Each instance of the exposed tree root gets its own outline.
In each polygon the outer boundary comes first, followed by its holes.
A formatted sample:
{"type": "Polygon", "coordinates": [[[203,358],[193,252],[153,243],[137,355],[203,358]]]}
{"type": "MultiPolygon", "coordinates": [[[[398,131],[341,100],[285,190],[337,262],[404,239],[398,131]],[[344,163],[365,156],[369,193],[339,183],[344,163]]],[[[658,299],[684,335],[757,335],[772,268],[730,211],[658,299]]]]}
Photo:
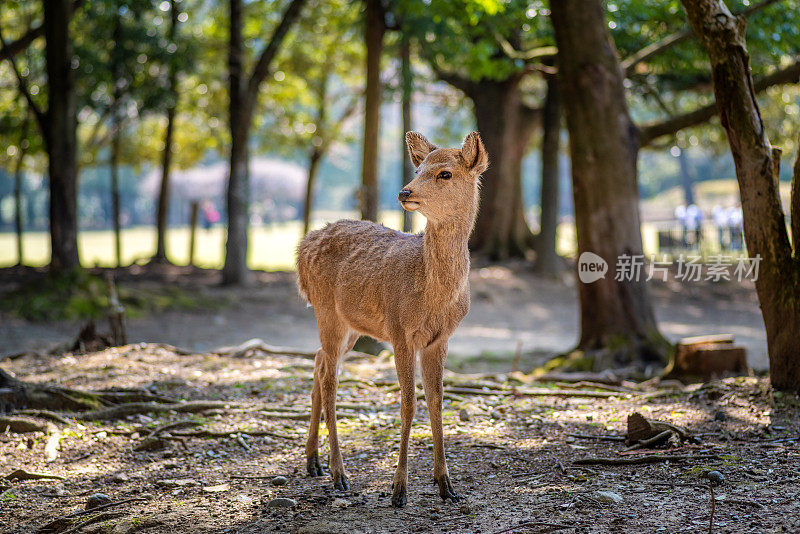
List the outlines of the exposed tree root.
{"type": "Polygon", "coordinates": [[[218,408],[225,408],[236,406],[236,403],[221,401],[192,401],[194,402],[176,403],[136,402],[123,404],[106,408],[75,414],[75,417],[83,420],[90,421],[110,420],[117,419],[131,415],[151,413],[162,413],[172,411],[180,413],[195,413],[218,408]]]}
{"type": "Polygon", "coordinates": [[[580,459],[573,461],[573,465],[634,465],[656,463],[664,462],[668,461],[677,462],[712,459],[719,459],[719,455],[713,454],[700,454],[698,455],[653,455],[634,458],[599,458],[589,457],[580,459]]]}
{"type": "Polygon", "coordinates": [[[65,477],[58,475],[35,472],[30,472],[23,469],[17,469],[6,475],[3,478],[7,480],[17,480],[21,481],[28,480],[41,480],[45,479],[64,480],[65,477]]]}

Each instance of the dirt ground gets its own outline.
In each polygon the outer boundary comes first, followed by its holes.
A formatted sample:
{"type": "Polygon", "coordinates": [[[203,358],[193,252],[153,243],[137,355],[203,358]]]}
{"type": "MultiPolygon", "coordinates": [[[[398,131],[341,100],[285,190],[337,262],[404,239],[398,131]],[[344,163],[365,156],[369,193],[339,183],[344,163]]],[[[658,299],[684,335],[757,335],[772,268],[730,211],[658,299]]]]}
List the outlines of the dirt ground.
{"type": "MultiPolygon", "coordinates": [[[[20,379],[52,382],[79,389],[139,388],[166,399],[224,401],[225,405],[187,414],[181,408],[89,423],[85,414],[57,424],[62,435],[57,459],[45,461],[45,433],[0,433],[0,475],[19,469],[63,477],[59,480],[0,481],[0,531],[12,533],[51,532],[115,533],[286,532],[324,533],[395,532],[567,532],[596,533],[709,532],[710,510],[714,509],[712,532],[800,532],[800,403],[795,396],[773,394],[762,378],[734,378],[683,387],[671,382],[655,386],[537,383],[524,376],[447,374],[444,418],[447,455],[454,486],[465,498],[459,503],[442,503],[433,485],[431,440],[424,401],[420,402],[411,437],[409,503],[405,509],[391,508],[389,494],[399,435],[399,403],[391,357],[347,360],[339,391],[339,429],[352,490],[336,493],[329,479],[306,477],[304,451],[312,368],[308,358],[253,353],[239,358],[206,354],[181,355],[154,345],[133,345],[87,355],[27,356],[2,364],[20,379]],[[633,412],[688,428],[701,442],[666,451],[646,449],[622,454],[624,443],[587,437],[611,437],[625,434],[627,416],[633,412]],[[587,458],[638,459],[670,454],[673,460],[631,465],[576,465],[587,458]],[[153,430],[176,421],[184,425],[163,431],[151,450],[135,450],[153,430]],[[98,511],[80,514],[89,497],[97,493],[108,495],[112,503],[98,511]],[[706,471],[718,471],[725,479],[714,490],[713,505],[706,471]],[[291,499],[286,507],[273,507],[276,498],[291,499]]],[[[328,454],[323,424],[321,454],[328,454]]]]}
{"type": "MultiPolygon", "coordinates": [[[[521,349],[523,368],[538,365],[551,354],[568,350],[576,343],[578,334],[577,290],[572,274],[557,280],[534,277],[527,262],[511,262],[500,265],[475,264],[470,277],[472,296],[471,310],[450,341],[449,366],[472,371],[494,369],[499,364],[506,366],[519,345],[521,349]]],[[[174,268],[152,276],[134,269],[118,274],[119,282],[132,288],[175,284],[222,304],[209,309],[167,311],[128,321],[129,341],[162,342],[206,352],[217,347],[238,344],[252,338],[261,338],[271,344],[313,350],[319,345],[313,312],[297,295],[293,272],[259,273],[257,286],[243,290],[219,288],[219,272],[174,268]]],[[[753,283],[723,282],[679,283],[673,279],[668,282],[650,281],[650,287],[661,332],[674,342],[685,336],[733,333],[737,342],[747,348],[749,365],[758,370],[767,370],[766,340],[753,283]]],[[[33,350],[44,350],[73,339],[80,326],[79,322],[32,323],[5,316],[0,311],[0,355],[33,350]]],[[[8,270],[0,270],[0,294],[17,282],[8,270]]]]}

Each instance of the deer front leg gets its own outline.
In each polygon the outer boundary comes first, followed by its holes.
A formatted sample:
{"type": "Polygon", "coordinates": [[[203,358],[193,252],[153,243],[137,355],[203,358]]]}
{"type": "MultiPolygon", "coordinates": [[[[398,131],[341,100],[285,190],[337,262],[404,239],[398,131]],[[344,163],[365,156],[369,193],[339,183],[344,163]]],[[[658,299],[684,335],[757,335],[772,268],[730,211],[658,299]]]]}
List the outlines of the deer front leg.
{"type": "Polygon", "coordinates": [[[322,405],[321,398],[321,369],[326,355],[323,349],[319,349],[316,354],[315,359],[315,368],[313,381],[310,425],[306,447],[307,467],[307,474],[313,477],[325,475],[319,461],[318,446],[319,425],[321,418],[322,405]]]}
{"type": "Polygon", "coordinates": [[[444,448],[442,414],[443,388],[443,372],[447,351],[447,341],[431,345],[422,350],[420,360],[426,403],[428,408],[433,440],[434,458],[434,481],[438,485],[441,498],[445,500],[449,499],[455,502],[460,499],[452,487],[446,462],[444,448]]]}
{"type": "Polygon", "coordinates": [[[394,478],[393,486],[392,505],[396,507],[404,507],[407,502],[408,468],[408,450],[411,427],[416,409],[415,378],[415,354],[406,348],[395,345],[395,363],[401,394],[401,436],[397,469],[394,478]]]}

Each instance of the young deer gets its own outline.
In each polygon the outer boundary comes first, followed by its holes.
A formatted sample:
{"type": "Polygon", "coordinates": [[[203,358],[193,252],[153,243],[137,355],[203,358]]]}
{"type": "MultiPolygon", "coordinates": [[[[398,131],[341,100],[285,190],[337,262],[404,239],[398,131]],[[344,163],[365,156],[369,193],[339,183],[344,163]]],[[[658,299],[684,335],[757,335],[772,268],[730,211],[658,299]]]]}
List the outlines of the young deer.
{"type": "Polygon", "coordinates": [[[402,508],[407,502],[407,461],[410,430],[416,407],[415,383],[416,357],[419,353],[424,388],[434,443],[434,478],[443,499],[459,500],[451,484],[445,459],[442,423],[443,371],[449,338],[468,311],[470,302],[468,277],[470,264],[467,244],[478,208],[480,174],[488,167],[488,156],[477,131],[468,135],[460,149],[439,149],[418,133],[408,132],[405,139],[417,176],[397,195],[404,209],[421,213],[428,219],[424,234],[408,235],[371,222],[342,220],[308,234],[298,247],[298,284],[301,295],[314,307],[322,347],[316,352],[310,427],[306,449],[308,473],[312,476],[324,475],[318,456],[318,431],[323,408],[330,441],[329,467],[335,488],[347,491],[349,485],[343,464],[336,427],[336,393],[340,363],[362,333],[393,344],[395,364],[401,391],[401,439],[398,464],[393,483],[392,505],[402,508]]]}

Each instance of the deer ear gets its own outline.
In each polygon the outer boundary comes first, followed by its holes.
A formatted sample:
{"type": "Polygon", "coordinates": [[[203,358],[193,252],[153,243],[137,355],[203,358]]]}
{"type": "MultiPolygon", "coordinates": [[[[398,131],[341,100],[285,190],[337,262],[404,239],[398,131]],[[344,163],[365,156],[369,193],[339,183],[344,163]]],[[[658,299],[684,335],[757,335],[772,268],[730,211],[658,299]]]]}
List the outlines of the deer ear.
{"type": "Polygon", "coordinates": [[[464,140],[461,150],[462,156],[465,161],[468,168],[476,174],[480,175],[488,168],[489,162],[488,155],[478,132],[471,132],[464,140]]]}
{"type": "Polygon", "coordinates": [[[429,153],[437,149],[437,147],[428,141],[428,139],[422,135],[416,132],[406,132],[406,141],[410,157],[412,162],[415,167],[418,167],[429,153]]]}

